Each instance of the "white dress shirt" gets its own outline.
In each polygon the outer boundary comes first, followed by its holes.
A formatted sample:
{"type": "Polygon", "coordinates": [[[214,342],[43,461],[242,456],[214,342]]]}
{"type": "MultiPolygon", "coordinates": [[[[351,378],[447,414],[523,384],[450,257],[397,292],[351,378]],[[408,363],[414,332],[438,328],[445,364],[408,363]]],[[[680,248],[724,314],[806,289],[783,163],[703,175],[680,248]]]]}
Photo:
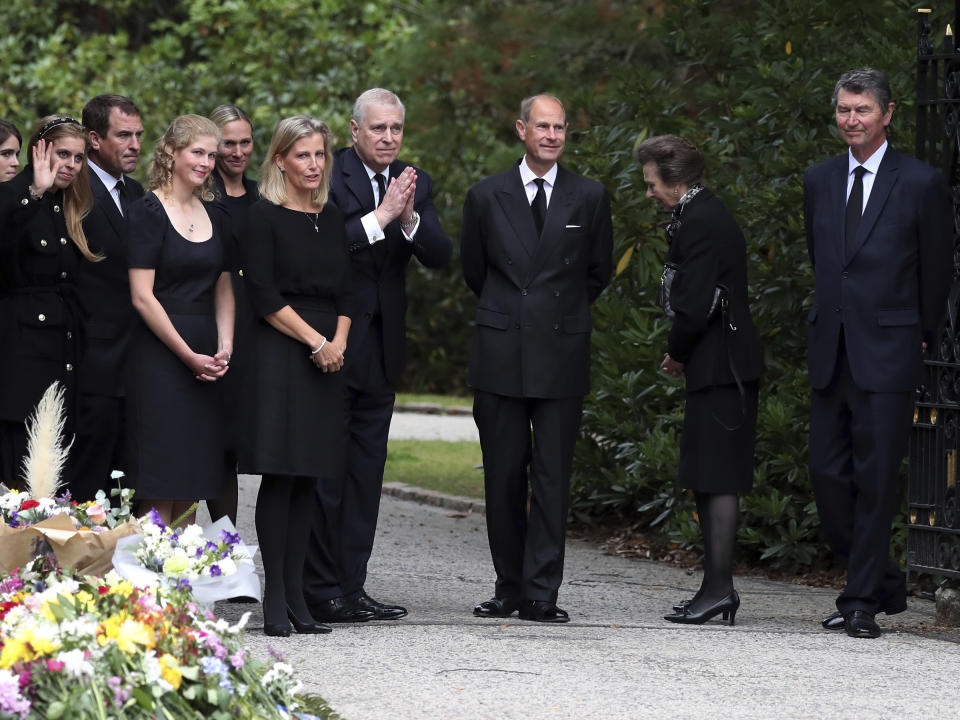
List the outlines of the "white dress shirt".
{"type": "Polygon", "coordinates": [[[94,162],[88,158],[88,162],[91,168],[103,183],[111,197],[115,203],[120,214],[123,215],[123,211],[118,190],[117,185],[123,182],[122,176],[119,178],[114,177],[101,168],[94,162]]]}
{"type": "MultiPolygon", "coordinates": [[[[385,239],[385,234],[376,217],[375,212],[372,211],[361,217],[361,222],[370,245],[385,239]]],[[[363,163],[362,164],[368,175],[371,184],[376,205],[380,205],[379,188],[376,179],[377,173],[363,163]]],[[[406,240],[412,243],[420,223],[419,215],[417,213],[415,226],[409,231],[401,227],[402,232],[406,240]]],[[[384,188],[388,187],[390,182],[389,169],[385,169],[381,174],[384,179],[384,188]]]]}
{"type": "MultiPolygon", "coordinates": [[[[540,177],[528,166],[525,155],[519,166],[521,178],[528,199],[528,203],[532,205],[535,196],[537,192],[537,184],[533,181],[540,177]]],[[[544,188],[546,199],[546,205],[548,208],[551,199],[553,187],[555,183],[558,169],[558,165],[556,163],[541,177],[544,181],[544,188]]]]}
{"type": "Polygon", "coordinates": [[[863,163],[858,162],[854,157],[851,150],[848,151],[848,177],[846,197],[848,199],[852,189],[855,177],[854,171],[857,167],[862,165],[866,170],[862,178],[863,190],[863,206],[861,214],[865,211],[871,190],[878,170],[885,152],[889,143],[885,140],[881,146],[863,163]]]}

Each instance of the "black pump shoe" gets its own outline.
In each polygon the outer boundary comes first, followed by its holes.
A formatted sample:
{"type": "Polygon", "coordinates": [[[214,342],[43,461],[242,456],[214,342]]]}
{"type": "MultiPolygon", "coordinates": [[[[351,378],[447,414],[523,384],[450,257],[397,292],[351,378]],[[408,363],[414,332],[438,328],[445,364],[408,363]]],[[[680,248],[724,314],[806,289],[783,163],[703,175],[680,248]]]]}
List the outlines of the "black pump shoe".
{"type": "Polygon", "coordinates": [[[332,632],[332,628],[325,624],[317,622],[312,619],[308,622],[304,622],[297,618],[291,607],[287,606],[287,615],[293,627],[297,633],[304,634],[324,634],[332,632]]]}
{"type": "Polygon", "coordinates": [[[738,594],[734,589],[730,594],[715,603],[702,611],[696,613],[690,612],[688,605],[683,611],[664,616],[665,620],[676,623],[687,624],[701,624],[721,613],[725,621],[729,616],[729,623],[732,627],[735,623],[735,616],[740,604],[740,599],[738,594]]]}
{"type": "Polygon", "coordinates": [[[289,637],[292,629],[290,623],[277,624],[264,622],[264,634],[273,637],[289,637]]]}

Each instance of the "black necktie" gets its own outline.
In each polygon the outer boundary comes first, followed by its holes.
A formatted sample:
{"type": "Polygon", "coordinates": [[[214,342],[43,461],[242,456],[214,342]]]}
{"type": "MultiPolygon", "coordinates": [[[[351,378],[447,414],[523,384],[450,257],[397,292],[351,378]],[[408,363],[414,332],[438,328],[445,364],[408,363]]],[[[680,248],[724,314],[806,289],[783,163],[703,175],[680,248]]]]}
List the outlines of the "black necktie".
{"type": "Polygon", "coordinates": [[[863,166],[859,166],[854,169],[855,178],[847,201],[845,217],[845,250],[847,258],[851,257],[858,228],[861,220],[863,208],[863,177],[867,170],[863,166]]]}
{"type": "Polygon", "coordinates": [[[544,179],[537,177],[534,181],[537,186],[537,191],[533,199],[531,206],[533,216],[536,227],[538,238],[542,233],[547,208],[546,195],[544,187],[544,179]]]}
{"type": "Polygon", "coordinates": [[[378,195],[377,208],[383,202],[386,191],[386,185],[384,177],[381,173],[375,173],[375,179],[377,183],[378,191],[378,195]]]}
{"type": "Polygon", "coordinates": [[[123,217],[126,217],[129,203],[129,199],[124,180],[119,180],[115,186],[117,191],[123,217]]]}

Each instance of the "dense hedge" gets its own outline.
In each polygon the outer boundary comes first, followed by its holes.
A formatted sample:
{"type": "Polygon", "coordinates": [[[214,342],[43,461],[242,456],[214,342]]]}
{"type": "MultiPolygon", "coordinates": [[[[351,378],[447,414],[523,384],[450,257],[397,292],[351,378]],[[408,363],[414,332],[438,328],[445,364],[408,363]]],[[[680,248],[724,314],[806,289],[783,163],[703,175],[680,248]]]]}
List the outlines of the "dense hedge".
{"type": "MultiPolygon", "coordinates": [[[[451,237],[458,237],[462,199],[469,184],[512,163],[523,151],[512,130],[520,98],[546,88],[565,99],[572,127],[565,163],[604,182],[613,195],[618,275],[595,305],[593,384],[574,479],[575,512],[588,519],[603,515],[649,525],[679,543],[696,543],[691,501],[674,490],[683,387],[657,373],[668,327],[652,302],[665,248],[654,209],[643,196],[642,178],[629,157],[636,140],[649,134],[680,133],[697,141],[708,160],[707,183],[725,202],[747,233],[754,317],[765,343],[767,374],[762,387],[754,494],[743,499],[742,545],[782,566],[806,565],[823,554],[806,471],[807,387],[805,372],[805,313],[813,283],[802,236],[801,177],[807,166],[844,150],[834,131],[829,96],[837,75],[850,67],[871,64],[889,72],[900,103],[894,117],[894,143],[911,152],[916,22],[907,0],[843,3],[827,0],[581,0],[368,2],[293,0],[104,0],[90,13],[88,3],[66,0],[38,5],[30,0],[8,0],[0,9],[3,93],[0,114],[26,127],[47,111],[78,113],[87,97],[107,91],[130,95],[143,109],[149,147],[172,117],[183,112],[207,112],[222,102],[238,102],[252,114],[260,152],[280,117],[307,111],[327,121],[341,142],[347,141],[350,102],[362,89],[377,84],[397,89],[409,106],[404,156],[432,172],[438,209],[451,237]]],[[[472,303],[456,263],[442,271],[414,270],[410,276],[408,389],[463,392],[472,303]]]]}

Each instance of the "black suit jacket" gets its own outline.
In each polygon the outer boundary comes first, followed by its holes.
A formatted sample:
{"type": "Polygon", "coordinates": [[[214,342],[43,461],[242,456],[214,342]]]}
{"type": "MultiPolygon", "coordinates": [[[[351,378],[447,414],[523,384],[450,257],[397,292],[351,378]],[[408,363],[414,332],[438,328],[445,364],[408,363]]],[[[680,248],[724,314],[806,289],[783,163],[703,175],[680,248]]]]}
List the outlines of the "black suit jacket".
{"type": "Polygon", "coordinates": [[[670,245],[667,260],[679,266],[671,288],[671,306],[676,313],[668,340],[668,353],[676,360],[685,364],[686,390],[693,391],[710,386],[735,383],[731,362],[741,381],[758,380],[762,373],[762,350],[751,317],[747,293],[746,243],[741,229],[720,200],[709,190],[703,189],[683,208],[680,225],[670,245]],[[718,283],[728,288],[729,300],[728,320],[736,327],[735,331],[725,328],[720,312],[708,323],[707,315],[718,283]]]}
{"type": "MultiPolygon", "coordinates": [[[[80,393],[116,397],[124,395],[124,369],[127,350],[138,319],[132,305],[129,287],[127,256],[127,220],[118,209],[108,190],[95,172],[89,166],[87,170],[94,197],[94,207],[82,223],[91,251],[104,253],[105,259],[97,263],[85,261],[81,264],[77,280],[81,301],[88,315],[86,325],[86,350],[80,367],[79,382],[80,393]]],[[[140,183],[129,177],[124,177],[130,201],[142,196],[144,192],[140,183]]]]}
{"type": "Polygon", "coordinates": [[[461,252],[465,280],[478,299],[468,375],[469,385],[478,390],[513,397],[553,398],[585,395],[589,390],[589,350],[592,325],[590,306],[609,281],[612,269],[612,226],[609,197],[602,184],[559,167],[541,237],[537,237],[531,209],[521,179],[518,166],[483,180],[468,190],[463,213],[461,252]]]}
{"type": "Polygon", "coordinates": [[[903,392],[915,389],[922,366],[921,341],[933,346],[952,278],[953,225],[951,196],[943,176],[927,164],[901,154],[888,146],[880,165],[849,257],[845,251],[844,224],[849,155],[833,158],[809,169],[804,177],[804,212],[808,249],[815,273],[815,302],[809,313],[808,371],[812,388],[822,389],[830,382],[836,362],[841,325],[853,380],[860,389],[873,392],[903,392]]]}
{"type": "MultiPolygon", "coordinates": [[[[384,365],[387,379],[395,387],[405,366],[405,314],[406,310],[405,271],[411,256],[415,256],[425,267],[438,268],[448,264],[452,253],[452,244],[440,224],[432,199],[432,182],[429,175],[418,168],[414,207],[421,220],[412,243],[405,239],[397,218],[384,229],[385,239],[371,246],[362,225],[361,218],[376,208],[371,181],[354,147],[346,147],[335,153],[330,195],[330,201],[344,214],[348,247],[351,258],[354,313],[349,338],[349,354],[363,353],[372,317],[380,315],[383,332],[384,365]]],[[[394,179],[407,167],[407,163],[397,160],[389,166],[389,176],[394,179]]]]}

